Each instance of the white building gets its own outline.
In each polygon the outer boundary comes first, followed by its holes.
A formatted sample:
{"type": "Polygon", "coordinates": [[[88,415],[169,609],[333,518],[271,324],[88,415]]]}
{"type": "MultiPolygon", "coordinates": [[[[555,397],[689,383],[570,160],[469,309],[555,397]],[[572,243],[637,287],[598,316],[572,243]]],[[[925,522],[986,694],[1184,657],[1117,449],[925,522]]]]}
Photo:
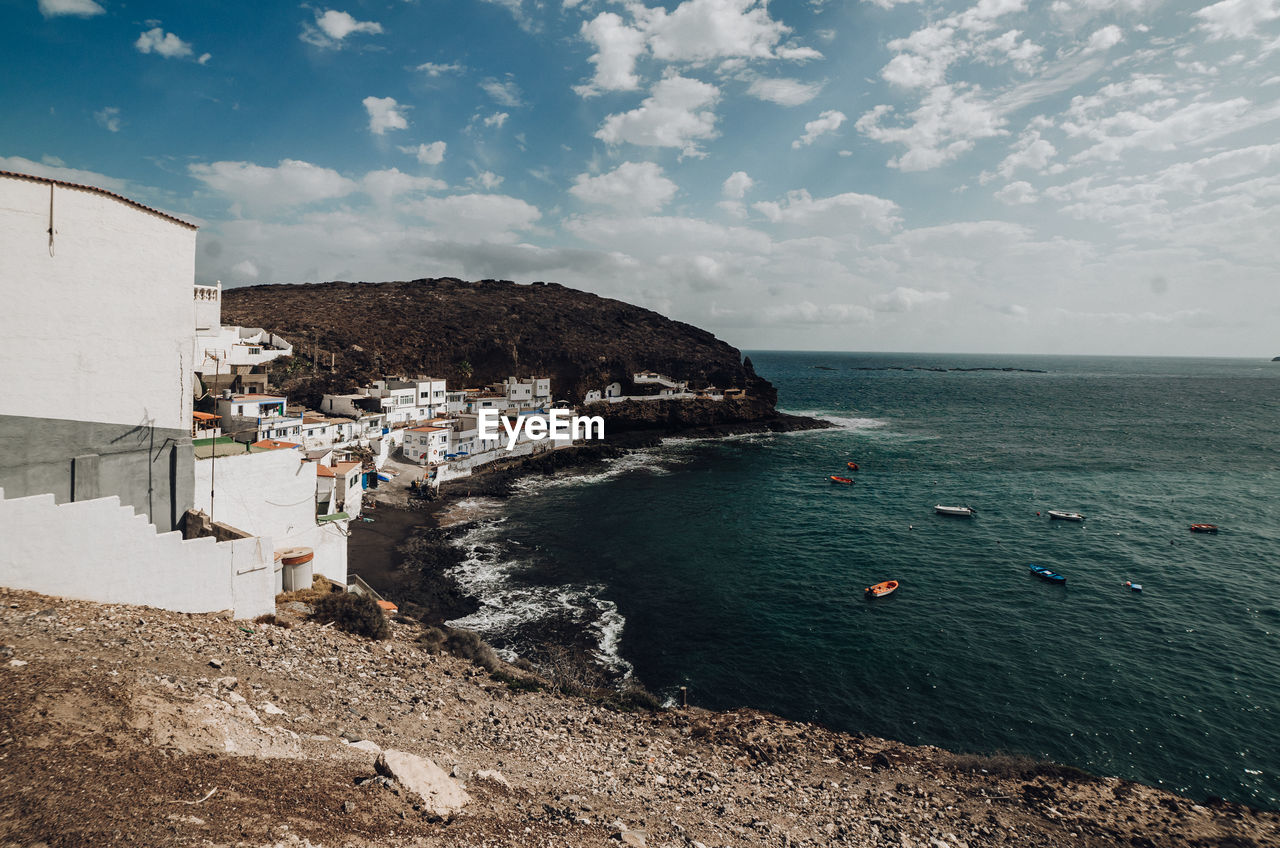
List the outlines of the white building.
{"type": "Polygon", "coordinates": [[[421,413],[421,417],[427,419],[439,417],[448,413],[448,393],[445,379],[422,376],[418,376],[415,380],[418,391],[418,397],[417,404],[421,413]]]}
{"type": "Polygon", "coordinates": [[[165,530],[177,527],[191,503],[192,432],[191,374],[195,307],[193,297],[196,226],[105,190],[39,177],[0,172],[0,290],[5,294],[0,328],[0,485],[10,497],[51,492],[59,503],[115,495],[165,530]]]}
{"type": "Polygon", "coordinates": [[[219,399],[217,403],[218,414],[223,422],[223,429],[226,434],[239,441],[248,442],[270,439],[302,442],[303,416],[286,414],[287,400],[284,396],[256,394],[244,394],[219,399]]]}
{"type": "MultiPolygon", "coordinates": [[[[341,583],[346,583],[348,519],[331,519],[332,513],[318,514],[321,508],[331,509],[333,501],[319,504],[318,463],[309,462],[301,449],[269,449],[234,455],[197,460],[195,470],[195,504],[216,521],[256,536],[269,538],[276,551],[293,547],[311,547],[314,551],[313,569],[316,573],[341,583]]],[[[339,504],[345,506],[348,489],[337,495],[339,504]]]]}
{"type": "Polygon", "coordinates": [[[145,604],[187,612],[231,611],[246,618],[273,610],[271,539],[238,538],[218,543],[213,537],[184,540],[178,531],[195,499],[191,376],[200,290],[194,289],[195,225],[104,190],[47,178],[0,172],[0,290],[5,296],[0,318],[0,547],[0,585],[102,602],[145,604]]]}
{"type": "Polygon", "coordinates": [[[327,414],[348,417],[356,420],[369,413],[379,413],[381,408],[380,400],[363,393],[351,393],[347,394],[324,394],[322,398],[321,411],[327,414]]]}
{"type": "Polygon", "coordinates": [[[425,465],[434,465],[444,462],[449,451],[452,428],[441,426],[420,426],[406,429],[402,449],[406,457],[412,461],[425,465]]]}

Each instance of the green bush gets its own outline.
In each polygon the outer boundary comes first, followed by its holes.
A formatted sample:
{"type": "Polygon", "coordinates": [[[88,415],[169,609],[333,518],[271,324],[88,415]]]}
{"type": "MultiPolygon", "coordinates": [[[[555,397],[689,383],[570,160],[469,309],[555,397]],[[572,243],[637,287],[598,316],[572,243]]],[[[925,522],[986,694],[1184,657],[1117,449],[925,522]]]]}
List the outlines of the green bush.
{"type": "Polygon", "coordinates": [[[346,632],[376,640],[386,639],[390,634],[390,629],[382,610],[371,596],[351,593],[335,593],[320,597],[314,604],[313,618],[326,623],[331,622],[339,629],[346,632]]]}

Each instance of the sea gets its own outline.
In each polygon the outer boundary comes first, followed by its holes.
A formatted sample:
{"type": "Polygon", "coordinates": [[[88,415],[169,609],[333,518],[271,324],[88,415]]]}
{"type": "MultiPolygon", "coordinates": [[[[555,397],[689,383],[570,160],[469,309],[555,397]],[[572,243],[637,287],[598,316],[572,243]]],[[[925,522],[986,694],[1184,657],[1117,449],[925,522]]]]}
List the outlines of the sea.
{"type": "Polygon", "coordinates": [[[1216,796],[1274,810],[1280,803],[1280,364],[1261,360],[782,352],[750,352],[756,371],[777,386],[781,410],[830,420],[832,430],[678,441],[626,455],[597,472],[530,481],[459,540],[469,553],[456,576],[483,606],[460,624],[476,628],[509,655],[522,653],[549,620],[572,620],[588,634],[597,660],[617,675],[632,676],[669,701],[684,686],[691,703],[711,708],[751,707],[829,727],[966,752],[1028,755],[1151,784],[1201,799],[1216,796]],[[863,588],[883,580],[900,581],[894,595],[867,601],[863,588]],[[936,504],[974,506],[970,520],[934,515],[936,504]],[[1031,576],[1029,563],[1066,575],[1064,586],[1031,576]],[[1049,520],[1049,509],[1082,512],[1082,523],[1049,520]],[[1188,532],[1192,522],[1220,525],[1216,536],[1188,532]],[[832,484],[832,474],[853,477],[853,485],[832,484]]]}

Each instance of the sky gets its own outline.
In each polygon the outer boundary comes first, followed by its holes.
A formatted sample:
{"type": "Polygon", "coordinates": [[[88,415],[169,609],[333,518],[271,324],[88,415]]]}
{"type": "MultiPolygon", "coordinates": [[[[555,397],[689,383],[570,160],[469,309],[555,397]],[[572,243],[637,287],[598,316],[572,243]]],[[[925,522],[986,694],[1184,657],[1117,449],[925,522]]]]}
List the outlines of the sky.
{"type": "Polygon", "coordinates": [[[120,2],[113,0],[0,0],[0,168],[101,186],[199,223],[196,281],[235,286],[268,282],[377,281],[447,276],[557,282],[652,308],[748,349],[1274,356],[1280,347],[1280,0],[1165,2],[1158,0],[682,0],[352,0],[338,3],[120,2]]]}

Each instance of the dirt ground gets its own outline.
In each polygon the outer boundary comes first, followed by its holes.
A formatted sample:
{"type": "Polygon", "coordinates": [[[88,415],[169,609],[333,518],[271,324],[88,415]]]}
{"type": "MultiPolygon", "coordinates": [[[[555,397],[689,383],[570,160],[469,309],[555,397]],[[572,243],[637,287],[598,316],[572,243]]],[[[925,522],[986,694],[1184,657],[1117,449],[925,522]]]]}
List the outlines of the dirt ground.
{"type": "Polygon", "coordinates": [[[1280,846],[1280,816],[1221,802],[1208,807],[1156,789],[1043,764],[968,757],[832,732],[750,711],[716,714],[698,710],[621,712],[545,690],[529,677],[497,679],[466,660],[424,652],[415,623],[392,623],[392,638],[373,643],[307,620],[295,607],[280,607],[288,628],[122,606],[105,606],[0,589],[0,845],[487,846],[871,846],[1280,846]],[[470,794],[470,804],[446,821],[426,811],[422,799],[395,780],[373,779],[379,749],[402,750],[434,761],[470,794]]]}

